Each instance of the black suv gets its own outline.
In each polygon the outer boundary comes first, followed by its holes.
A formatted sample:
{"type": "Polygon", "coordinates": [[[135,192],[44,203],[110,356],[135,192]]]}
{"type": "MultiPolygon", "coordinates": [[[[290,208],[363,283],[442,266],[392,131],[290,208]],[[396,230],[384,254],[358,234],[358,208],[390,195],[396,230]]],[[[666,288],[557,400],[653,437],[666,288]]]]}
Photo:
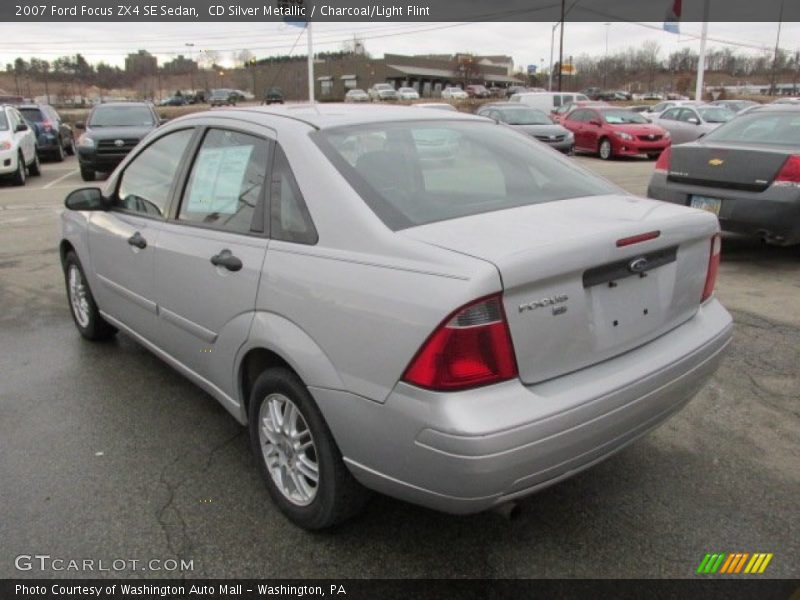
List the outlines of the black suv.
{"type": "Polygon", "coordinates": [[[77,144],[81,176],[84,181],[93,181],[97,171],[111,172],[139,142],[146,135],[162,123],[152,104],[141,102],[116,102],[97,105],[90,113],[86,123],[76,123],[76,129],[85,130],[80,137],[77,144]]]}
{"type": "Polygon", "coordinates": [[[23,104],[16,107],[31,126],[36,137],[37,149],[40,158],[46,156],[60,162],[64,160],[66,154],[75,155],[75,143],[72,127],[62,120],[60,116],[52,106],[45,104],[23,104]]]}
{"type": "Polygon", "coordinates": [[[270,87],[265,93],[262,101],[262,105],[264,104],[269,105],[273,103],[277,103],[284,104],[284,97],[282,92],[280,88],[274,87],[270,87]]]}

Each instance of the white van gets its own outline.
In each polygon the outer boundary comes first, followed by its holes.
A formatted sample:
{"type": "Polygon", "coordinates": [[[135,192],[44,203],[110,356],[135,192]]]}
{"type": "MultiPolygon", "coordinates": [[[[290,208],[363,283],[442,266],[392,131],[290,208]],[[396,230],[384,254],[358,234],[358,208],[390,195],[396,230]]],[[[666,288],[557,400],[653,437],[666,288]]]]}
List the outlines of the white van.
{"type": "Polygon", "coordinates": [[[523,92],[511,95],[510,101],[519,102],[546,112],[548,114],[560,106],[579,101],[588,101],[589,99],[586,95],[572,92],[523,92]]]}

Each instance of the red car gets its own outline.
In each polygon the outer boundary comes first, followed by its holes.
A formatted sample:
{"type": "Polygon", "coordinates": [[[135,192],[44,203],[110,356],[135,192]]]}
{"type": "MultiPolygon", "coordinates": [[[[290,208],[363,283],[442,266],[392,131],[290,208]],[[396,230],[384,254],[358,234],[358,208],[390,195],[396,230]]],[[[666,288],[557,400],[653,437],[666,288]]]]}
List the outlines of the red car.
{"type": "Polygon", "coordinates": [[[670,133],[662,128],[651,123],[638,113],[623,108],[607,107],[592,107],[590,108],[577,108],[568,113],[561,124],[574,133],[576,151],[596,153],[605,160],[618,156],[627,156],[645,154],[651,159],[657,158],[665,148],[671,145],[670,133]]]}
{"type": "Polygon", "coordinates": [[[465,89],[470,98],[488,98],[492,95],[485,86],[481,85],[467,85],[465,89]]]}

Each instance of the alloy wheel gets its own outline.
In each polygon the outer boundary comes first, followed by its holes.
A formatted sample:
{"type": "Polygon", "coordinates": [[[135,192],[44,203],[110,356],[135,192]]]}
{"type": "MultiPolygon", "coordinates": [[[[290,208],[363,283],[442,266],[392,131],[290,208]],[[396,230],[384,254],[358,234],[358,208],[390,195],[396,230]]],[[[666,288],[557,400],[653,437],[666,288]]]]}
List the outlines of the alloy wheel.
{"type": "Polygon", "coordinates": [[[81,327],[87,328],[90,320],[89,311],[89,306],[87,298],[87,290],[80,270],[75,264],[69,265],[68,276],[68,284],[70,304],[76,320],[81,327]]]}

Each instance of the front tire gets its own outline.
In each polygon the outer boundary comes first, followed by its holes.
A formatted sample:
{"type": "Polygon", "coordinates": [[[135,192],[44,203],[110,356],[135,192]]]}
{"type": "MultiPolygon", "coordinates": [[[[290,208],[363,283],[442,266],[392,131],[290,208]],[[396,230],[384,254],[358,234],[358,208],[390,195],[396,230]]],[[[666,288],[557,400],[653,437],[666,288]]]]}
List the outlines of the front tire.
{"type": "Polygon", "coordinates": [[[610,140],[604,137],[600,142],[599,149],[599,155],[601,159],[606,160],[610,160],[613,156],[613,149],[610,140]]]}
{"type": "Polygon", "coordinates": [[[648,153],[647,156],[649,160],[657,160],[661,153],[659,152],[650,152],[652,153],[648,153]]]}
{"type": "Polygon", "coordinates": [[[41,169],[40,160],[37,152],[34,152],[34,157],[28,168],[30,175],[35,176],[41,176],[41,169]]]}
{"type": "Polygon", "coordinates": [[[81,177],[84,182],[90,182],[95,181],[96,173],[93,169],[81,166],[80,169],[80,173],[81,177]]]}
{"type": "Polygon", "coordinates": [[[326,423],[307,388],[293,372],[284,367],[265,370],[256,380],[250,395],[249,414],[249,426],[252,448],[266,481],[268,491],[274,503],[294,523],[302,528],[312,530],[330,527],[344,521],[360,511],[368,497],[368,493],[353,477],[343,462],[341,454],[326,423]]]}
{"type": "Polygon", "coordinates": [[[23,154],[20,152],[18,156],[18,166],[16,171],[13,176],[12,180],[15,185],[19,186],[23,186],[26,184],[27,176],[27,172],[26,168],[23,154]]]}
{"type": "Polygon", "coordinates": [[[78,330],[83,337],[92,341],[99,341],[109,339],[117,333],[117,329],[104,320],[100,314],[90,289],[80,262],[76,254],[71,250],[66,256],[64,262],[65,281],[70,309],[73,319],[78,330]]]}
{"type": "Polygon", "coordinates": [[[70,156],[74,156],[76,154],[76,150],[74,137],[71,137],[69,143],[66,148],[66,154],[70,156]]]}

